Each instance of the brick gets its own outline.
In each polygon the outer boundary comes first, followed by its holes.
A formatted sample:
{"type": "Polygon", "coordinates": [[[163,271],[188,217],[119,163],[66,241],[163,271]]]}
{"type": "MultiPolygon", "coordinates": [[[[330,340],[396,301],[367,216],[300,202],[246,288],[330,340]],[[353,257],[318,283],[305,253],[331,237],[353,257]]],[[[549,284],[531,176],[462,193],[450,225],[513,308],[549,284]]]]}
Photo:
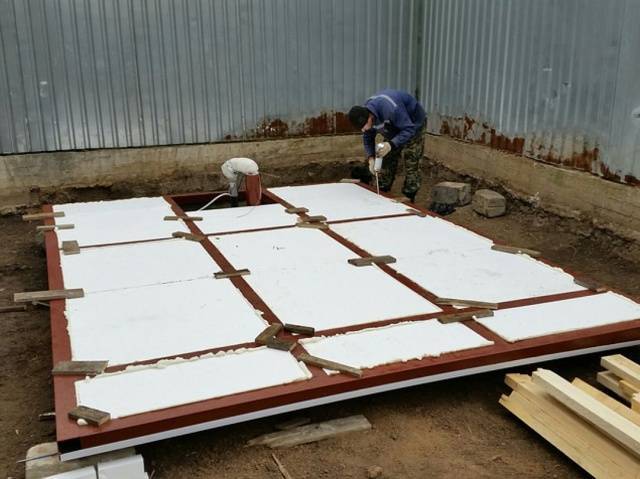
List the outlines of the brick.
{"type": "Polygon", "coordinates": [[[441,182],[434,186],[431,193],[432,202],[437,203],[461,206],[471,203],[471,188],[469,184],[457,182],[441,182]]]}
{"type": "Polygon", "coordinates": [[[488,217],[497,217],[505,214],[506,210],[506,200],[504,196],[494,191],[486,189],[480,189],[474,195],[472,204],[473,210],[482,215],[488,217]]]}

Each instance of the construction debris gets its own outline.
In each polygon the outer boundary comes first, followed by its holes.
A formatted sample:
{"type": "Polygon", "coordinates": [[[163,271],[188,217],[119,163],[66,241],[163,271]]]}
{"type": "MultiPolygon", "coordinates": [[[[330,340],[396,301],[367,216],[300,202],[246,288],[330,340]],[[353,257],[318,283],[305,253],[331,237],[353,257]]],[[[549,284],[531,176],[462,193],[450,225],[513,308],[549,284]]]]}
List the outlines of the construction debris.
{"type": "Polygon", "coordinates": [[[519,374],[507,374],[505,381],[513,390],[509,396],[503,395],[500,400],[501,404],[593,476],[601,478],[636,478],[640,467],[640,414],[577,378],[571,383],[549,370],[539,369],[530,376],[519,374]]]}
{"type": "Polygon", "coordinates": [[[0,306],[0,313],[18,312],[22,312],[27,311],[27,305],[13,305],[11,306],[0,306]]]}
{"type": "Polygon", "coordinates": [[[268,340],[275,337],[283,328],[283,325],[279,323],[273,323],[267,327],[255,338],[255,342],[262,345],[266,345],[268,340]]]}
{"type": "Polygon", "coordinates": [[[388,264],[395,263],[397,259],[392,256],[388,255],[384,255],[380,256],[373,256],[358,258],[348,259],[348,263],[360,267],[365,266],[369,266],[375,264],[388,264]]]}
{"type": "Polygon", "coordinates": [[[298,342],[292,341],[288,341],[279,339],[275,337],[271,337],[266,340],[266,346],[269,348],[275,349],[288,352],[295,348],[298,342]]]}
{"type": "Polygon", "coordinates": [[[631,404],[632,409],[640,414],[640,365],[619,354],[607,356],[601,358],[601,365],[607,369],[607,371],[598,373],[597,378],[598,382],[631,404]]]}
{"type": "Polygon", "coordinates": [[[494,191],[486,189],[477,190],[473,197],[472,206],[473,210],[482,215],[490,218],[504,215],[506,211],[506,200],[504,196],[494,191]]]}
{"type": "Polygon", "coordinates": [[[45,213],[27,214],[22,216],[23,221],[31,221],[63,217],[65,216],[64,212],[51,212],[49,213],[45,213]]]}
{"type": "Polygon", "coordinates": [[[65,255],[69,255],[80,254],[80,249],[78,241],[72,240],[70,241],[64,241],[62,242],[62,246],[63,254],[65,255]]]}
{"type": "Polygon", "coordinates": [[[371,429],[371,424],[362,414],[348,417],[310,424],[285,431],[276,432],[263,435],[249,441],[247,446],[262,445],[272,448],[284,448],[318,441],[347,433],[363,431],[371,429]]]}
{"type": "Polygon", "coordinates": [[[361,369],[339,363],[303,353],[296,358],[306,364],[326,369],[342,372],[355,377],[361,377],[363,373],[361,369]]]}
{"type": "Polygon", "coordinates": [[[108,361],[61,361],[56,364],[52,370],[52,375],[57,376],[68,376],[73,375],[92,376],[103,373],[108,364],[108,361]]]}
{"type": "Polygon", "coordinates": [[[216,279],[223,279],[236,277],[248,275],[250,274],[250,270],[248,269],[240,269],[238,270],[222,271],[214,273],[215,280],[216,279]]]}
{"type": "Polygon", "coordinates": [[[89,424],[95,426],[99,426],[109,421],[110,421],[110,413],[91,408],[84,406],[80,405],[68,412],[68,416],[73,419],[78,420],[80,419],[85,421],[89,424]]]}
{"type": "Polygon", "coordinates": [[[508,253],[515,254],[524,254],[528,255],[532,257],[537,257],[542,256],[540,252],[536,250],[511,246],[494,244],[492,246],[492,250],[508,253]]]}
{"type": "Polygon", "coordinates": [[[459,206],[463,206],[469,204],[472,198],[471,193],[471,186],[466,183],[445,181],[435,185],[431,191],[431,199],[432,203],[459,206]]]}
{"type": "Polygon", "coordinates": [[[285,212],[289,214],[307,213],[309,211],[308,208],[302,207],[290,207],[285,209],[285,212]]]}
{"type": "Polygon", "coordinates": [[[14,294],[13,301],[17,303],[47,301],[59,299],[72,299],[84,297],[84,290],[79,288],[77,289],[72,289],[52,290],[16,293],[14,294]]]}
{"type": "Polygon", "coordinates": [[[476,318],[481,318],[490,317],[494,314],[492,310],[488,309],[481,309],[479,310],[448,314],[440,316],[437,318],[440,323],[445,324],[470,320],[476,318]]]}
{"type": "Polygon", "coordinates": [[[499,308],[497,303],[486,302],[471,300],[448,298],[437,298],[433,301],[439,305],[446,305],[466,307],[472,307],[495,310],[499,308]]]}
{"type": "Polygon", "coordinates": [[[206,237],[201,235],[197,235],[190,233],[179,231],[172,233],[172,237],[177,238],[182,238],[193,241],[199,242],[203,241],[206,237]]]}
{"type": "Polygon", "coordinates": [[[304,335],[311,336],[315,335],[315,330],[313,327],[293,324],[286,323],[288,324],[284,324],[284,330],[288,332],[304,335]]]}

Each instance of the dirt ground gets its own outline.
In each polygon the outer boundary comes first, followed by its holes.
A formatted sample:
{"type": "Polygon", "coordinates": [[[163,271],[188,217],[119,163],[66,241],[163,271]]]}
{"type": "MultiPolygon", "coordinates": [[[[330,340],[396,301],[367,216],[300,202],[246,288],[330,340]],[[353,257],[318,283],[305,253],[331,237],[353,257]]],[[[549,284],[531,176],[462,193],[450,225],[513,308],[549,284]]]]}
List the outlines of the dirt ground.
{"type": "MultiPolygon", "coordinates": [[[[373,430],[275,452],[294,478],[365,478],[369,466],[381,466],[384,478],[516,478],[561,478],[584,477],[582,470],[512,416],[498,404],[498,397],[509,389],[503,384],[504,372],[495,372],[392,392],[192,435],[143,446],[140,450],[154,478],[222,478],[249,479],[281,477],[271,458],[271,451],[260,447],[243,447],[248,439],[273,430],[274,424],[288,417],[306,416],[316,421],[363,413],[373,425],[373,430]]],[[[38,422],[38,413],[52,410],[50,338],[48,310],[32,309],[25,313],[0,314],[0,477],[24,477],[24,466],[16,463],[31,445],[55,439],[53,422],[38,422]]],[[[545,257],[636,298],[640,297],[640,249],[637,245],[590,228],[588,224],[556,217],[511,200],[508,215],[489,220],[478,216],[467,206],[448,216],[453,221],[505,242],[542,251],[545,257]]],[[[0,305],[8,304],[13,292],[47,289],[44,253],[35,240],[35,225],[23,222],[16,216],[0,217],[0,305]]],[[[548,363],[544,365],[569,378],[577,376],[594,383],[599,360],[597,355],[548,363]]],[[[424,185],[417,199],[420,204],[427,204],[430,186],[441,180],[457,179],[454,175],[435,165],[427,165],[424,185]]],[[[638,348],[622,351],[639,361],[638,348]]],[[[308,177],[308,181],[326,181],[326,171],[322,178],[308,177]]],[[[535,366],[517,369],[529,373],[535,366]]]]}

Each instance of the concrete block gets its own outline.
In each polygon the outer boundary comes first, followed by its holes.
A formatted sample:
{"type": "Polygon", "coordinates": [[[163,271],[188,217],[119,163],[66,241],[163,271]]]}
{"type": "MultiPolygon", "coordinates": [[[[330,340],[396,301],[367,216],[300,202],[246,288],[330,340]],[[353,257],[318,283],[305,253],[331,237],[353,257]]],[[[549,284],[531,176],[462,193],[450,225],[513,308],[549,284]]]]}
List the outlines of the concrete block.
{"type": "MultiPolygon", "coordinates": [[[[57,442],[40,443],[32,447],[27,452],[26,459],[30,459],[25,464],[25,479],[43,479],[53,475],[64,473],[77,470],[88,467],[95,470],[94,465],[101,461],[110,461],[135,455],[135,450],[132,448],[123,449],[76,460],[61,462],[57,455],[36,459],[32,458],[58,453],[57,442]]],[[[62,476],[63,478],[69,479],[75,476],[62,476]]]]}
{"type": "Polygon", "coordinates": [[[434,186],[431,193],[432,202],[434,203],[463,206],[470,203],[472,198],[471,193],[471,187],[469,184],[457,182],[441,182],[434,186]]]}
{"type": "Polygon", "coordinates": [[[506,211],[506,200],[504,196],[494,191],[486,189],[480,189],[474,194],[472,206],[474,211],[484,216],[493,217],[504,215],[506,211]]]}
{"type": "Polygon", "coordinates": [[[97,467],[98,471],[98,479],[146,479],[147,476],[144,470],[144,465],[142,456],[138,455],[132,456],[112,461],[98,463],[97,467]]]}

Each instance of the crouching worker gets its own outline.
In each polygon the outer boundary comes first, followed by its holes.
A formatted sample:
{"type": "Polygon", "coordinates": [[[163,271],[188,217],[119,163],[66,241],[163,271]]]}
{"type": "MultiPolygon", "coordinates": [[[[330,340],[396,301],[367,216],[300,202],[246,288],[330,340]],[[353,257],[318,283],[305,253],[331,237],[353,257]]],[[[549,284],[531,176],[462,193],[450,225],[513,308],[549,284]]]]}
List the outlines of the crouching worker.
{"type": "Polygon", "coordinates": [[[352,124],[363,132],[364,149],[367,156],[369,170],[373,173],[375,156],[384,157],[379,175],[380,191],[390,192],[395,177],[400,156],[404,155],[405,167],[405,178],[402,193],[413,202],[421,184],[421,170],[426,114],[421,104],[411,95],[402,91],[387,89],[379,92],[368,99],[363,106],[353,106],[349,112],[348,116],[352,124]],[[375,139],[377,132],[383,136],[384,140],[376,152],[375,139]]]}
{"type": "Polygon", "coordinates": [[[243,180],[245,181],[246,197],[247,204],[252,206],[260,204],[261,194],[261,185],[258,165],[254,160],[247,158],[231,158],[223,163],[221,169],[223,174],[229,183],[229,194],[231,198],[231,206],[238,206],[238,201],[239,191],[243,180]]]}

